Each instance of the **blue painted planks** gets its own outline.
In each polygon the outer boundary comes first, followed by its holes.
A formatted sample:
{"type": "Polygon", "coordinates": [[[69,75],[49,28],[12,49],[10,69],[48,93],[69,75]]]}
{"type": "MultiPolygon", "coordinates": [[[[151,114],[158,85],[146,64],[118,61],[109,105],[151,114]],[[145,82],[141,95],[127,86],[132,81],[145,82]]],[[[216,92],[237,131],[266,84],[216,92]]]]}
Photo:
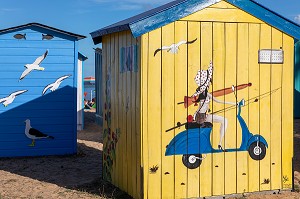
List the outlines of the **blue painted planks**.
{"type": "Polygon", "coordinates": [[[44,41],[46,42],[38,41],[24,41],[6,40],[0,40],[0,48],[28,48],[40,48],[42,47],[46,49],[53,48],[72,49],[74,49],[74,42],[66,41],[44,41]]]}
{"type": "Polygon", "coordinates": [[[26,40],[22,39],[21,39],[18,41],[33,41],[31,40],[39,41],[62,41],[66,39],[60,37],[54,36],[53,39],[49,40],[43,39],[45,40],[42,40],[42,34],[46,35],[48,33],[44,32],[38,32],[28,29],[25,30],[18,31],[10,33],[9,33],[2,35],[0,35],[0,40],[18,40],[14,38],[14,35],[18,34],[22,34],[22,35],[26,34],[26,40]]]}
{"type": "Polygon", "coordinates": [[[16,97],[13,102],[6,107],[0,104],[0,157],[30,156],[43,155],[51,155],[68,154],[76,152],[76,143],[73,141],[77,139],[76,124],[76,116],[77,108],[75,99],[77,95],[76,86],[77,76],[73,75],[76,73],[78,48],[77,50],[75,38],[61,34],[53,34],[54,39],[50,40],[41,40],[42,33],[51,32],[42,28],[35,28],[31,29],[24,29],[10,32],[6,34],[0,34],[0,99],[8,96],[13,92],[20,90],[29,90],[26,92],[16,97]],[[35,147],[27,147],[32,142],[24,135],[25,127],[24,120],[30,119],[33,127],[47,134],[53,135],[56,139],[52,140],[38,140],[35,147]],[[21,75],[25,69],[23,65],[33,63],[38,57],[45,53],[48,49],[48,55],[40,65],[46,69],[43,71],[31,71],[23,80],[19,81],[21,75]],[[59,78],[65,75],[72,75],[64,80],[56,91],[52,92],[49,90],[42,97],[42,91],[48,84],[53,83],[59,78]],[[11,37],[20,32],[26,33],[27,40],[18,40],[11,37]]]}
{"type": "MultiPolygon", "coordinates": [[[[44,73],[45,72],[62,72],[66,73],[66,72],[70,74],[73,72],[74,72],[74,63],[65,64],[61,63],[49,64],[51,63],[43,63],[42,65],[45,69],[44,73]]],[[[1,73],[5,72],[19,72],[25,69],[24,66],[24,64],[17,64],[11,63],[13,64],[0,64],[0,71],[1,73]]]]}
{"type": "MultiPolygon", "coordinates": [[[[6,47],[8,48],[0,48],[0,55],[1,57],[6,56],[41,56],[47,50],[44,48],[36,48],[28,50],[26,50],[23,48],[12,48],[6,47]]],[[[74,52],[71,50],[67,48],[63,49],[59,48],[51,48],[51,52],[49,49],[48,56],[70,56],[74,57],[74,52]]]]}
{"type": "MultiPolygon", "coordinates": [[[[19,79],[25,68],[21,66],[22,67],[18,66],[19,70],[14,72],[5,72],[5,75],[0,75],[1,79],[0,80],[0,86],[1,84],[1,80],[7,79],[11,79],[12,82],[13,80],[13,84],[15,84],[21,85],[23,81],[30,79],[41,79],[42,75],[43,77],[44,75],[45,79],[49,80],[49,83],[52,82],[58,78],[65,75],[72,75],[73,74],[69,74],[73,71],[69,71],[69,73],[65,72],[48,72],[48,68],[45,67],[45,70],[41,71],[37,71],[35,70],[29,73],[24,79],[19,82],[19,79]]],[[[64,80],[61,85],[66,84],[72,85],[72,82],[68,79],[73,79],[72,76],[70,76],[70,77],[64,80]],[[69,81],[69,83],[65,83],[69,81]]],[[[44,84],[45,84],[44,80],[43,83],[44,84]]],[[[12,84],[8,84],[11,85],[13,85],[12,84]]]]}
{"type": "MultiPolygon", "coordinates": [[[[32,64],[37,58],[43,54],[42,52],[42,54],[34,56],[0,56],[0,64],[19,64],[24,66],[26,64],[32,64]]],[[[41,64],[42,67],[44,63],[53,64],[63,63],[62,64],[74,63],[74,56],[54,56],[48,55],[41,64]]],[[[46,50],[47,49],[45,49],[44,54],[46,50]]]]}

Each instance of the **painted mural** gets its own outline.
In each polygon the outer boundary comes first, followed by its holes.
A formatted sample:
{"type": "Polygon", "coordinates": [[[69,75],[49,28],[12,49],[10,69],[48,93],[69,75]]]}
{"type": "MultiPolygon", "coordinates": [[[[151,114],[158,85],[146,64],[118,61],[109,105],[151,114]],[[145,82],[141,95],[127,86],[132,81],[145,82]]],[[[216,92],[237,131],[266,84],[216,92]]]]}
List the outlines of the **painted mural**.
{"type": "Polygon", "coordinates": [[[179,47],[184,44],[191,44],[195,42],[196,40],[197,42],[197,38],[191,41],[187,41],[183,40],[178,42],[178,43],[171,44],[170,46],[162,46],[162,47],[157,49],[154,53],[154,56],[159,52],[163,50],[167,50],[166,51],[171,53],[173,54],[177,54],[179,50],[179,47]]]}
{"type": "MultiPolygon", "coordinates": [[[[193,103],[199,106],[193,116],[189,115],[185,124],[185,130],[175,136],[168,145],[165,154],[166,156],[175,155],[182,155],[182,161],[185,166],[190,169],[194,169],[199,167],[206,156],[206,154],[226,152],[248,151],[250,156],[254,160],[261,160],[265,157],[268,144],[264,137],[258,134],[251,134],[245,121],[241,115],[242,109],[246,104],[246,101],[243,99],[238,102],[229,102],[218,100],[216,96],[226,95],[232,93],[235,95],[236,101],[238,101],[236,91],[252,86],[252,83],[236,86],[232,86],[232,88],[227,88],[210,93],[209,88],[211,84],[213,75],[213,64],[211,61],[207,70],[198,70],[198,71],[194,79],[197,86],[196,91],[191,97],[184,97],[185,99],[184,104],[186,108],[193,103]],[[228,149],[222,146],[222,142],[228,125],[227,119],[225,117],[218,115],[219,112],[238,107],[237,117],[242,131],[242,140],[239,148],[232,148],[228,149]],[[214,149],[210,140],[212,131],[213,123],[220,123],[220,130],[219,128],[220,137],[218,149],[214,149]],[[210,104],[211,100],[217,103],[232,105],[222,110],[210,113],[210,104]]],[[[182,126],[180,122],[176,128],[182,126]]],[[[258,101],[257,97],[254,102],[258,101]]],[[[174,129],[172,128],[166,131],[174,129]]]]}
{"type": "Polygon", "coordinates": [[[34,147],[35,145],[35,140],[40,139],[54,139],[54,137],[43,133],[40,131],[36,129],[31,126],[31,121],[28,119],[27,119],[23,122],[25,122],[25,134],[28,138],[32,140],[32,143],[29,145],[28,146],[34,147]]]}
{"type": "Polygon", "coordinates": [[[105,90],[105,95],[106,97],[104,105],[104,121],[105,125],[104,126],[103,137],[105,141],[104,140],[103,159],[103,178],[111,182],[112,180],[112,171],[114,163],[116,160],[116,149],[117,145],[121,132],[120,133],[120,128],[116,128],[115,130],[111,129],[111,98],[111,71],[109,70],[106,77],[105,90]]]}
{"type": "Polygon", "coordinates": [[[8,96],[0,99],[0,103],[1,103],[6,107],[14,101],[17,96],[22,94],[28,91],[29,90],[18,90],[20,91],[16,91],[12,93],[8,96]]]}
{"type": "Polygon", "coordinates": [[[19,81],[20,81],[25,78],[28,74],[34,70],[42,71],[46,69],[45,68],[40,66],[40,65],[44,59],[45,59],[48,54],[48,50],[46,50],[46,51],[43,55],[39,57],[31,64],[25,64],[24,68],[25,67],[26,68],[20,77],[19,81]]]}
{"type": "Polygon", "coordinates": [[[42,95],[44,95],[47,91],[48,89],[52,92],[56,90],[64,80],[70,77],[72,75],[65,75],[63,76],[58,78],[55,82],[48,85],[43,89],[42,95]]]}

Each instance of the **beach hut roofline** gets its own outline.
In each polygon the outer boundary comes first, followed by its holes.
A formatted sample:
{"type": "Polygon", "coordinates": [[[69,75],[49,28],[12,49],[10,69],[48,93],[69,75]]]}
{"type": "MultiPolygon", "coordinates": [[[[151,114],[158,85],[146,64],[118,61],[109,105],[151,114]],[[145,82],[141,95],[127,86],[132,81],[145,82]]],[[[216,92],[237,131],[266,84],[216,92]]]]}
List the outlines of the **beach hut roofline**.
{"type": "Polygon", "coordinates": [[[21,29],[28,28],[26,27],[31,27],[33,26],[45,29],[62,34],[70,36],[76,39],[76,40],[80,40],[86,38],[86,36],[81,35],[77,34],[62,30],[48,26],[38,23],[30,23],[26,24],[9,28],[0,30],[0,35],[3,34],[21,29]]]}
{"type": "MultiPolygon", "coordinates": [[[[140,14],[124,20],[103,28],[90,33],[94,42],[94,44],[98,44],[102,42],[102,36],[110,34],[127,30],[130,30],[134,37],[138,37],[146,33],[156,29],[180,19],[203,9],[221,1],[222,0],[177,0],[140,14]]],[[[300,39],[300,26],[292,21],[258,3],[253,0],[224,0],[227,2],[243,10],[253,16],[278,29],[286,33],[296,39],[300,39]]]]}

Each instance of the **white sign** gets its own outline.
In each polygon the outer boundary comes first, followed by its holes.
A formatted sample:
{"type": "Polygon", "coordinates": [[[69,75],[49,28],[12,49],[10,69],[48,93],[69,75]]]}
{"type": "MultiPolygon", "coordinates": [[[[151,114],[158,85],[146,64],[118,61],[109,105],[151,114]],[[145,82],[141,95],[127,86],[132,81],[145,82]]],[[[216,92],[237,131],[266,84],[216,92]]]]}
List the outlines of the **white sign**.
{"type": "Polygon", "coordinates": [[[282,64],[284,60],[284,54],[283,50],[269,49],[262,49],[264,50],[259,50],[258,62],[260,63],[273,64],[282,64]]]}

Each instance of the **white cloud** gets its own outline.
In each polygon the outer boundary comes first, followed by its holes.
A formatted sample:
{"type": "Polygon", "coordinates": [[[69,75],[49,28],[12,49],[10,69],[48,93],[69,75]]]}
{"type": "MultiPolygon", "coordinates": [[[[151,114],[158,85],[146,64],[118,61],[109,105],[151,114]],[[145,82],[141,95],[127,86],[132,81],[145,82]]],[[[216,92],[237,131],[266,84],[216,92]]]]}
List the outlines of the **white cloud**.
{"type": "Polygon", "coordinates": [[[114,5],[115,10],[148,10],[150,9],[164,4],[170,2],[170,0],[151,0],[151,2],[148,1],[150,0],[121,0],[123,1],[117,0],[88,0],[94,3],[101,4],[109,3],[110,4],[114,5]]]}
{"type": "Polygon", "coordinates": [[[300,24],[300,14],[295,17],[294,16],[294,20],[296,21],[296,23],[300,24]]]}

